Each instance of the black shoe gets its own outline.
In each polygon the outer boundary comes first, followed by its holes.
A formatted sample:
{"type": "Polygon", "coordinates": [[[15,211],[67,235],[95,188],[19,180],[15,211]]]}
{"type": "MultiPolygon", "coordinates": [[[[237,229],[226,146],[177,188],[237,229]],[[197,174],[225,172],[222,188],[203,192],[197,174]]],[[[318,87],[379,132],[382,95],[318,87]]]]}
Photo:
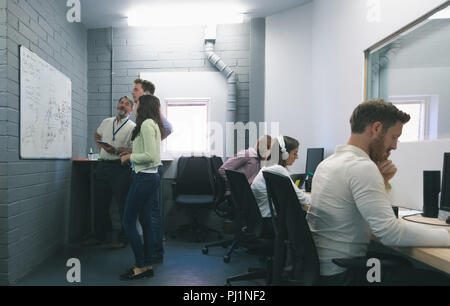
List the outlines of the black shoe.
{"type": "Polygon", "coordinates": [[[155,258],[152,258],[152,264],[159,264],[163,263],[163,257],[159,257],[155,258]]]}
{"type": "Polygon", "coordinates": [[[125,273],[121,275],[120,276],[120,280],[122,281],[139,280],[137,279],[150,278],[154,276],[154,274],[153,269],[150,269],[144,272],[137,275],[134,274],[134,269],[130,269],[125,273]]]}
{"type": "Polygon", "coordinates": [[[83,242],[83,246],[86,247],[91,247],[101,245],[105,243],[105,241],[102,241],[94,238],[90,238],[92,239],[89,239],[83,242]]]}
{"type": "Polygon", "coordinates": [[[126,243],[124,242],[113,242],[108,245],[108,249],[113,250],[121,249],[126,247],[126,243]]]}

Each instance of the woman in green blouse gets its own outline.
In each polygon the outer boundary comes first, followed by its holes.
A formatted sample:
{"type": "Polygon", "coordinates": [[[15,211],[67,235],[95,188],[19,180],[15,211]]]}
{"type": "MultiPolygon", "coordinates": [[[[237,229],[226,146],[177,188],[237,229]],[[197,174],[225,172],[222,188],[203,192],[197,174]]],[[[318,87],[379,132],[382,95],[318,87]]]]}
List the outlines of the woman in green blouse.
{"type": "Polygon", "coordinates": [[[136,126],[132,134],[133,147],[132,154],[128,154],[121,156],[122,164],[130,160],[134,166],[133,181],[128,193],[123,220],[123,225],[128,237],[135,256],[135,267],[120,276],[121,280],[131,280],[144,278],[153,276],[152,261],[152,247],[153,243],[151,223],[152,215],[152,207],[158,204],[158,190],[160,182],[160,178],[158,172],[158,167],[160,163],[160,153],[161,135],[164,131],[160,110],[160,102],[158,98],[152,95],[145,95],[140,97],[136,105],[136,126]],[[144,243],[142,243],[140,236],[137,230],[136,223],[139,215],[143,232],[144,243]]]}

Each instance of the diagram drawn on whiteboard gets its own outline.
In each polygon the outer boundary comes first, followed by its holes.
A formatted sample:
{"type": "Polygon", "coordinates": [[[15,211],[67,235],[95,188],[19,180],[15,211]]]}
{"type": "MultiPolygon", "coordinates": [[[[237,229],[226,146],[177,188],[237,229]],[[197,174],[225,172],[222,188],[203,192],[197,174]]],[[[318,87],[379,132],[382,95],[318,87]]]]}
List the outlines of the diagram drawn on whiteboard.
{"type": "Polygon", "coordinates": [[[72,154],[72,139],[71,88],[71,80],[35,54],[30,51],[21,45],[20,72],[21,85],[20,90],[21,95],[20,98],[20,155],[22,159],[70,159],[72,154]]]}

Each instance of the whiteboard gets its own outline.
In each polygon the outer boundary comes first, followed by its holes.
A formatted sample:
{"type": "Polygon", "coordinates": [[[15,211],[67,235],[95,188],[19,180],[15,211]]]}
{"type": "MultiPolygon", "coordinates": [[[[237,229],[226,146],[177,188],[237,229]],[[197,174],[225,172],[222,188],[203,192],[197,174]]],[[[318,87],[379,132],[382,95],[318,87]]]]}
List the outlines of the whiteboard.
{"type": "Polygon", "coordinates": [[[23,159],[70,159],[72,155],[72,140],[71,89],[72,85],[71,80],[41,58],[23,46],[20,49],[20,157],[23,159]]]}

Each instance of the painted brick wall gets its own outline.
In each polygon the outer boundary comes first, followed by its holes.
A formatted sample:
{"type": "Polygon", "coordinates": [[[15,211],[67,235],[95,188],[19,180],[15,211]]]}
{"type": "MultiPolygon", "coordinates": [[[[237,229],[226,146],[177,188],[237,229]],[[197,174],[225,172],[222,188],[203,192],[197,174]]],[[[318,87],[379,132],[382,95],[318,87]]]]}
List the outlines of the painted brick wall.
{"type": "Polygon", "coordinates": [[[6,159],[7,137],[7,104],[6,95],[7,73],[6,32],[7,34],[6,21],[6,0],[0,0],[0,285],[4,285],[8,283],[7,278],[7,262],[3,259],[7,251],[7,235],[8,221],[7,217],[8,213],[7,196],[7,166],[6,159]]]}
{"type": "MultiPolygon", "coordinates": [[[[3,89],[6,89],[6,95],[1,95],[2,119],[6,110],[6,127],[0,123],[0,135],[5,134],[6,151],[0,157],[7,162],[7,166],[0,167],[0,183],[6,175],[7,197],[0,196],[0,203],[7,206],[0,210],[0,217],[7,218],[6,234],[0,235],[0,273],[6,273],[6,278],[9,283],[13,283],[60,248],[64,243],[67,226],[67,213],[69,205],[71,161],[38,161],[20,160],[19,155],[19,46],[23,45],[37,54],[72,80],[73,157],[77,158],[86,154],[87,130],[87,32],[83,25],[66,22],[66,0],[6,0],[7,37],[6,42],[7,70],[6,87],[2,81],[3,89]],[[2,250],[2,244],[7,248],[2,250]]],[[[0,13],[0,22],[5,16],[0,13]]],[[[0,50],[3,46],[0,39],[0,50]]]]}
{"type": "MultiPolygon", "coordinates": [[[[119,98],[125,95],[131,97],[133,82],[141,72],[172,71],[216,71],[205,57],[204,48],[204,26],[167,29],[145,29],[135,28],[113,29],[114,71],[111,98],[111,29],[96,29],[88,31],[88,58],[89,62],[88,81],[89,102],[88,109],[88,147],[96,148],[92,136],[103,119],[111,115],[112,104],[116,105],[119,98]]],[[[238,103],[237,120],[247,122],[249,117],[249,66],[250,44],[250,23],[235,25],[220,25],[217,29],[216,52],[238,75],[238,103]]]]}

